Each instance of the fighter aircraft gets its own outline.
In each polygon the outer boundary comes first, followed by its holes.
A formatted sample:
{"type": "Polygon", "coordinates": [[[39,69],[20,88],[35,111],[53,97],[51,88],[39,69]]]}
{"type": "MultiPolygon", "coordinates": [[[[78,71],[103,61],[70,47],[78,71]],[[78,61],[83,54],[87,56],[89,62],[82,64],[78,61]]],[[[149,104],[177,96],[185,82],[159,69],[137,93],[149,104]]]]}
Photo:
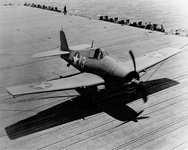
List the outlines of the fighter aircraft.
{"type": "Polygon", "coordinates": [[[69,67],[71,65],[78,69],[80,73],[67,77],[54,80],[30,84],[11,87],[6,88],[7,92],[14,96],[37,93],[56,91],[75,89],[83,93],[86,89],[90,91],[97,90],[97,86],[104,85],[106,89],[119,91],[120,89],[125,91],[129,94],[139,93],[146,103],[147,99],[147,93],[146,88],[141,80],[140,82],[140,77],[139,73],[145,71],[149,68],[166,59],[180,52],[182,49],[172,48],[165,48],[146,54],[145,55],[135,59],[132,51],[129,51],[132,61],[121,62],[109,56],[107,52],[103,49],[96,47],[92,44],[85,44],[72,47],[69,47],[66,38],[65,34],[62,29],[60,32],[60,45],[57,49],[35,54],[34,53],[33,57],[40,57],[59,56],[67,62],[68,62],[67,66],[69,67]]]}

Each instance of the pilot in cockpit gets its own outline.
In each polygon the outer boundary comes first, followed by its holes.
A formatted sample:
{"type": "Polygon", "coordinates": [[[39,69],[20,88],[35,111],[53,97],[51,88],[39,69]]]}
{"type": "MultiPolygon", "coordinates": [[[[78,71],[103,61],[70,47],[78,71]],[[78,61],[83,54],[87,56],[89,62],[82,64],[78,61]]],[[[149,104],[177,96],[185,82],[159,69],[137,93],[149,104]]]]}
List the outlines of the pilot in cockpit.
{"type": "Polygon", "coordinates": [[[103,57],[108,55],[108,53],[106,51],[102,50],[99,48],[91,50],[90,55],[91,58],[100,59],[105,58],[103,57]]]}
{"type": "Polygon", "coordinates": [[[97,59],[99,55],[100,51],[100,49],[98,47],[95,51],[94,58],[96,58],[97,59]]]}

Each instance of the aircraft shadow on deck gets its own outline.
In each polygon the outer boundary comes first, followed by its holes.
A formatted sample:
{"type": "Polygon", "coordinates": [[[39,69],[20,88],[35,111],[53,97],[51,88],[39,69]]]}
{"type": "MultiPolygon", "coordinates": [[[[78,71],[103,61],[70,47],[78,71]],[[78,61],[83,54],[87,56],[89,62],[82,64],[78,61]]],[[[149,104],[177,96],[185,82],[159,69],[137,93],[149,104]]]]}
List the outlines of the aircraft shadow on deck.
{"type": "MultiPolygon", "coordinates": [[[[40,112],[33,116],[26,119],[20,121],[5,128],[6,131],[9,138],[12,140],[32,134],[41,131],[57,126],[74,121],[79,119],[83,119],[86,117],[94,115],[101,112],[105,112],[112,117],[123,122],[122,124],[126,123],[130,121],[134,121],[137,122],[137,120],[142,119],[148,118],[148,116],[145,117],[140,115],[143,112],[137,112],[125,104],[138,99],[138,98],[129,99],[123,93],[119,94],[116,94],[112,96],[108,96],[101,92],[98,97],[97,101],[98,105],[88,97],[79,96],[72,99],[68,101],[62,103],[40,112]]],[[[164,78],[155,80],[147,81],[145,83],[147,87],[147,91],[149,95],[160,91],[176,85],[179,83],[175,81],[170,79],[164,78]]]]}

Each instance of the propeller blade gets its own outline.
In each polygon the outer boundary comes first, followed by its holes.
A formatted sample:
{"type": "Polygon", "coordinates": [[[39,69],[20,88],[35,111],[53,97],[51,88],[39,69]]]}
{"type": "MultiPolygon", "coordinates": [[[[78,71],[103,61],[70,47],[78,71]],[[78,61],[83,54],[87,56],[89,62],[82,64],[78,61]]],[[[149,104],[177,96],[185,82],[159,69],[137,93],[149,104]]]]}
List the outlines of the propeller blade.
{"type": "Polygon", "coordinates": [[[147,96],[148,95],[146,86],[144,82],[140,82],[138,85],[138,89],[140,93],[141,97],[145,103],[146,103],[148,99],[147,96]]]}
{"type": "Polygon", "coordinates": [[[134,67],[134,71],[136,71],[136,64],[133,52],[130,50],[129,53],[132,59],[134,67]]]}
{"type": "Polygon", "coordinates": [[[91,47],[92,49],[94,42],[94,40],[92,40],[91,47]]]}
{"type": "Polygon", "coordinates": [[[133,120],[131,121],[138,122],[138,119],[140,115],[144,110],[141,111],[136,113],[138,114],[134,117],[136,118],[131,119],[133,120]]]}

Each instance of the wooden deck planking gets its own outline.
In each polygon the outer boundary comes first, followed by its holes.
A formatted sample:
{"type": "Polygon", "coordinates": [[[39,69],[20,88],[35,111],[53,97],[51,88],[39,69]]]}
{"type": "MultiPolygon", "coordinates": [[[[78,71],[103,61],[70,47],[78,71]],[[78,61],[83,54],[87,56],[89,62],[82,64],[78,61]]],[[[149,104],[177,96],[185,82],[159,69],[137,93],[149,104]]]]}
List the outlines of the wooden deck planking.
{"type": "MultiPolygon", "coordinates": [[[[187,69],[186,65],[188,54],[186,50],[153,68],[141,78],[144,80],[151,80],[163,78],[168,78],[180,83],[176,85],[150,95],[148,103],[144,105],[140,99],[128,105],[138,111],[144,109],[142,116],[149,116],[149,118],[140,120],[136,123],[131,121],[122,125],[122,122],[117,120],[103,112],[86,117],[86,120],[77,120],[64,124],[36,133],[13,140],[8,139],[4,130],[5,127],[36,114],[38,112],[47,109],[63,102],[68,98],[56,97],[63,95],[76,94],[76,92],[71,91],[43,94],[30,95],[14,99],[5,91],[5,87],[56,78],[58,76],[52,73],[53,71],[60,75],[67,75],[76,72],[76,69],[67,68],[65,63],[59,58],[50,59],[46,58],[42,59],[33,59],[29,56],[39,51],[45,51],[56,47],[59,43],[59,31],[62,25],[71,46],[78,44],[91,43],[91,40],[95,40],[95,44],[102,47],[115,57],[123,61],[130,60],[128,50],[132,49],[137,57],[151,51],[170,46],[180,48],[188,43],[187,38],[171,35],[166,35],[157,32],[149,33],[149,30],[145,30],[116,24],[83,18],[76,16],[65,16],[61,14],[38,9],[19,6],[10,7],[2,7],[6,12],[6,19],[3,19],[0,25],[2,32],[0,39],[4,42],[0,44],[2,61],[0,71],[1,80],[0,105],[0,116],[1,120],[0,125],[1,137],[0,141],[1,149],[53,149],[125,149],[158,149],[156,148],[167,149],[174,148],[179,145],[186,143],[187,113],[187,106],[186,102],[187,94],[187,86],[188,82],[187,77],[187,69]],[[16,11],[17,17],[12,17],[12,11],[16,11]],[[6,55],[3,53],[14,53],[14,55],[6,55]],[[16,40],[15,42],[9,42],[9,39],[16,40]],[[19,16],[24,12],[24,16],[19,16]],[[28,55],[20,55],[24,53],[28,55]]],[[[173,83],[169,81],[166,83],[161,83],[161,86],[173,83]]]]}

